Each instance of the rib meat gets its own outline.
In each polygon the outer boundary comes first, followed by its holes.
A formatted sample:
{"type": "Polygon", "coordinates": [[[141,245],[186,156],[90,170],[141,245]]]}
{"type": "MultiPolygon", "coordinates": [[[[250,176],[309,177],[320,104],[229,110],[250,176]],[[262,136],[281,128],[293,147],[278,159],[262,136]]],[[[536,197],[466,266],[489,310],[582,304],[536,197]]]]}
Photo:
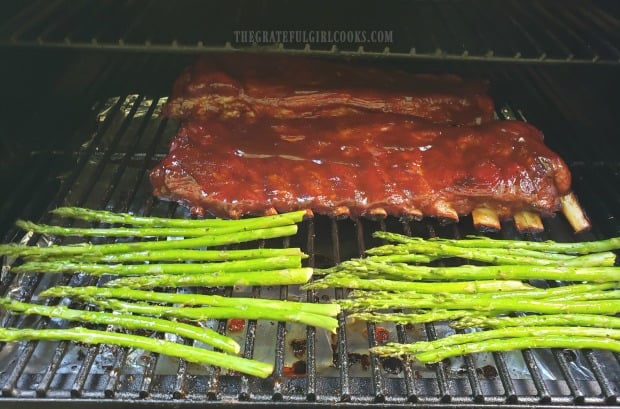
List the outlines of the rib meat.
{"type": "Polygon", "coordinates": [[[185,204],[195,213],[229,217],[305,209],[324,214],[348,213],[352,215],[372,214],[377,209],[396,216],[433,216],[455,220],[479,207],[493,209],[502,219],[522,210],[532,210],[548,216],[560,209],[559,197],[570,192],[571,174],[561,158],[544,145],[542,134],[534,127],[518,121],[493,121],[477,126],[446,127],[398,115],[374,113],[365,115],[317,118],[312,120],[260,118],[249,124],[244,121],[216,121],[184,123],[174,139],[168,156],[153,169],[150,176],[157,196],[185,204]]]}
{"type": "Polygon", "coordinates": [[[199,60],[192,66],[186,69],[175,82],[171,96],[166,107],[166,114],[172,118],[186,120],[226,119],[237,118],[252,120],[261,117],[286,118],[308,118],[365,113],[371,111],[402,114],[426,119],[436,123],[459,124],[472,124],[491,120],[493,116],[493,102],[486,92],[486,84],[480,81],[466,81],[455,75],[437,75],[413,74],[400,71],[357,66],[321,60],[280,56],[229,55],[210,55],[199,60]]]}

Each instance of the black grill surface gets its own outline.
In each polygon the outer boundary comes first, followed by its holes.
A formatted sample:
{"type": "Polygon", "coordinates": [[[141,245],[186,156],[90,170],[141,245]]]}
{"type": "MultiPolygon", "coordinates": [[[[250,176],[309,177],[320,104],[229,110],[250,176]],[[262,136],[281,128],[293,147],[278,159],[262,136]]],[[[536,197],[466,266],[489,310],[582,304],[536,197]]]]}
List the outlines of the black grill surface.
{"type": "MultiPolygon", "coordinates": [[[[333,338],[323,331],[291,324],[249,321],[240,337],[244,355],[275,363],[274,375],[265,380],[231,374],[216,368],[198,366],[155,354],[107,346],[86,346],[63,342],[29,342],[0,345],[0,404],[7,408],[22,405],[45,407],[195,407],[207,405],[233,407],[289,406],[314,407],[334,405],[401,407],[411,404],[430,407],[573,407],[596,407],[616,405],[620,375],[618,355],[599,351],[541,350],[471,356],[425,367],[369,356],[364,351],[375,343],[375,327],[387,327],[393,339],[403,342],[442,336],[446,328],[430,324],[423,327],[390,326],[380,323],[348,325],[342,315],[338,335],[333,338]],[[306,353],[299,359],[292,354],[291,341],[306,343],[306,353]],[[294,374],[299,365],[305,365],[305,374],[294,374]]],[[[21,181],[0,204],[3,240],[45,243],[45,237],[26,237],[11,225],[16,217],[54,222],[46,211],[65,204],[159,216],[191,217],[185,208],[153,198],[147,171],[164,156],[178,124],[160,116],[169,81],[178,67],[164,59],[120,56],[96,67],[80,88],[80,79],[65,80],[80,90],[73,96],[81,106],[64,136],[49,130],[59,146],[33,148],[20,166],[21,181]],[[140,85],[156,78],[164,90],[139,93],[140,85]],[[131,73],[141,73],[142,79],[132,82],[131,73]]],[[[591,232],[575,235],[562,216],[544,219],[545,232],[538,235],[519,235],[512,221],[506,221],[494,237],[570,241],[618,236],[618,164],[613,119],[617,106],[602,103],[607,96],[605,71],[584,84],[574,80],[574,71],[519,67],[496,68],[464,67],[463,73],[490,78],[499,118],[513,118],[530,121],[546,131],[548,145],[563,155],[573,171],[575,190],[595,226],[591,232]]],[[[425,237],[463,237],[476,232],[468,216],[459,223],[444,225],[431,218],[420,221],[316,218],[302,223],[295,237],[256,243],[262,246],[299,246],[309,254],[308,266],[325,267],[362,254],[369,247],[379,244],[370,234],[378,229],[425,237]]],[[[31,300],[42,289],[61,282],[73,285],[95,284],[92,278],[81,275],[47,276],[41,274],[17,276],[5,268],[0,277],[0,293],[31,300]]],[[[305,293],[295,286],[226,289],[224,295],[241,294],[272,298],[305,298],[318,302],[347,296],[342,290],[305,293]]],[[[1,315],[4,326],[62,327],[66,322],[1,315]]],[[[31,117],[50,121],[47,102],[34,108],[31,117]]],[[[36,129],[36,121],[22,126],[24,134],[36,129]]],[[[226,331],[226,321],[211,323],[221,331],[226,331]]]]}

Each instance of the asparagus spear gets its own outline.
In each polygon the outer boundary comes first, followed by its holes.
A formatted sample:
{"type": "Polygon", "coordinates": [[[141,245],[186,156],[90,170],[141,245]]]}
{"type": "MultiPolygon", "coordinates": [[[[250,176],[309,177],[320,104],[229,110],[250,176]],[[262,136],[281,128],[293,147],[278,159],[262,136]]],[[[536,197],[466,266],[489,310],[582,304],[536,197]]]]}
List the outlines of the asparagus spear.
{"type": "MultiPolygon", "coordinates": [[[[620,342],[614,339],[610,339],[601,337],[582,337],[572,336],[570,333],[564,336],[538,336],[503,339],[488,340],[479,342],[456,345],[440,349],[427,351],[415,354],[415,358],[419,361],[425,363],[434,363],[439,362],[446,358],[480,352],[496,352],[517,350],[531,348],[555,348],[578,349],[594,349],[609,350],[615,352],[620,352],[620,342]]],[[[379,355],[384,355],[398,356],[408,354],[407,347],[414,344],[400,344],[388,351],[375,350],[373,347],[373,352],[379,355]]]]}
{"type": "Polygon", "coordinates": [[[353,300],[366,298],[385,299],[392,300],[392,302],[398,302],[402,300],[433,297],[437,303],[458,298],[462,298],[484,300],[505,298],[538,299],[552,299],[556,302],[562,302],[566,298],[570,299],[574,295],[587,293],[592,294],[604,292],[607,290],[616,288],[617,283],[612,282],[597,284],[577,284],[548,288],[544,289],[540,288],[534,288],[530,290],[516,291],[503,291],[495,293],[467,294],[449,293],[451,294],[437,292],[433,294],[428,294],[404,291],[404,292],[373,291],[355,290],[349,293],[349,298],[353,300]]]}
{"type": "Polygon", "coordinates": [[[469,293],[525,290],[532,289],[533,287],[520,281],[502,280],[504,281],[492,280],[468,281],[440,283],[416,282],[398,281],[382,279],[363,279],[351,274],[332,274],[323,278],[304,285],[302,289],[308,290],[313,289],[322,289],[332,287],[352,288],[356,289],[377,290],[402,291],[414,291],[424,293],[433,293],[437,292],[454,293],[469,293]]]}
{"type": "Polygon", "coordinates": [[[429,240],[447,243],[454,246],[465,247],[484,248],[482,247],[517,249],[517,248],[548,252],[554,252],[568,254],[584,254],[611,251],[620,249],[620,237],[603,240],[585,242],[565,243],[550,241],[536,242],[532,241],[514,240],[498,240],[483,236],[469,236],[465,239],[456,240],[454,239],[434,238],[429,240]]]}
{"type": "Polygon", "coordinates": [[[414,280],[446,280],[450,281],[457,280],[529,280],[533,279],[552,280],[601,282],[612,281],[620,281],[620,267],[577,267],[516,265],[484,266],[464,265],[452,267],[439,267],[417,266],[400,263],[391,263],[377,262],[370,259],[361,259],[342,264],[341,269],[361,277],[374,276],[386,276],[397,279],[414,280]]]}
{"type": "Polygon", "coordinates": [[[253,271],[229,273],[230,274],[211,273],[183,275],[160,275],[129,277],[125,277],[108,282],[105,286],[114,287],[119,287],[139,289],[145,289],[157,287],[171,287],[175,288],[180,287],[205,286],[234,286],[239,285],[252,286],[285,285],[304,284],[312,277],[312,268],[294,268],[268,271],[253,271]]]}
{"type": "Polygon", "coordinates": [[[588,314],[555,314],[553,315],[526,315],[518,317],[509,317],[505,316],[499,317],[491,317],[479,315],[464,316],[453,322],[450,325],[455,328],[494,328],[517,327],[559,326],[578,326],[583,327],[590,326],[604,328],[620,329],[620,318],[611,316],[588,314]]]}
{"type": "Polygon", "coordinates": [[[117,298],[164,303],[188,305],[188,306],[203,305],[221,307],[235,307],[251,309],[265,308],[305,312],[335,317],[340,311],[340,306],[334,303],[326,304],[320,304],[255,298],[227,297],[215,295],[171,293],[120,288],[94,287],[96,286],[80,287],[56,286],[40,292],[39,297],[77,297],[88,300],[98,298],[117,298]]]}
{"type": "Polygon", "coordinates": [[[253,230],[215,236],[207,236],[178,240],[152,241],[146,241],[126,243],[99,244],[83,243],[70,245],[43,247],[35,247],[13,243],[0,246],[0,254],[12,256],[71,256],[85,254],[95,254],[99,256],[116,253],[170,249],[186,249],[234,244],[250,241],[294,235],[297,231],[297,225],[253,230]]]}
{"type": "Polygon", "coordinates": [[[615,290],[613,291],[600,291],[589,293],[582,293],[572,294],[564,296],[558,297],[546,297],[544,301],[553,302],[561,302],[584,301],[590,301],[597,300],[601,301],[610,300],[616,300],[620,299],[620,290],[615,290]]]}
{"type": "MultiPolygon", "coordinates": [[[[153,262],[169,261],[173,262],[194,261],[217,262],[224,261],[247,260],[275,257],[295,256],[304,259],[308,257],[298,248],[289,247],[280,249],[276,248],[244,249],[236,250],[194,250],[190,249],[150,250],[126,253],[117,253],[104,255],[92,254],[88,253],[72,256],[71,259],[75,262],[121,263],[132,262],[142,262],[146,261],[153,262]]],[[[47,257],[29,256],[26,261],[44,261],[54,259],[51,257],[47,257]]]]}
{"type": "Polygon", "coordinates": [[[273,365],[236,356],[163,340],[129,334],[92,330],[80,327],[60,329],[26,329],[0,328],[0,341],[7,342],[30,340],[43,341],[43,340],[58,341],[66,340],[89,344],[109,344],[132,348],[140,349],[152,352],[184,359],[190,362],[213,365],[262,378],[268,377],[273,372],[273,365]]]}
{"type": "Polygon", "coordinates": [[[302,221],[307,212],[304,210],[285,213],[277,215],[235,220],[221,219],[181,219],[169,218],[136,216],[128,213],[119,213],[101,210],[97,210],[75,207],[61,207],[50,211],[55,215],[67,218],[72,218],[101,223],[122,224],[138,226],[157,227],[205,228],[229,226],[235,225],[246,226],[268,226],[273,227],[285,224],[293,224],[302,221]]]}
{"type": "Polygon", "coordinates": [[[206,343],[224,351],[236,354],[241,350],[239,344],[234,340],[208,328],[203,328],[179,322],[174,322],[156,318],[122,314],[114,314],[102,312],[70,309],[62,306],[49,306],[19,302],[5,297],[0,299],[0,305],[13,312],[25,314],[36,314],[44,316],[60,318],[65,320],[87,322],[108,325],[113,325],[129,329],[143,329],[171,333],[206,343]]]}
{"type": "Polygon", "coordinates": [[[421,298],[385,297],[370,296],[351,300],[341,300],[340,304],[344,310],[363,310],[393,308],[431,309],[436,308],[460,310],[469,309],[475,311],[490,313],[531,312],[546,314],[562,314],[566,313],[585,314],[596,314],[611,315],[620,312],[620,300],[608,300],[603,303],[596,301],[578,301],[566,303],[559,301],[547,301],[543,299],[513,298],[496,298],[480,296],[447,298],[443,299],[432,297],[421,298]]]}
{"type": "Polygon", "coordinates": [[[292,219],[282,217],[278,218],[260,218],[244,219],[242,223],[231,223],[220,226],[198,227],[147,227],[143,226],[135,227],[115,227],[93,228],[68,227],[38,224],[29,221],[19,220],[15,224],[23,230],[37,233],[61,236],[114,237],[168,237],[172,236],[183,237],[198,237],[208,235],[216,235],[229,234],[237,232],[289,225],[293,224],[292,219]]]}
{"type": "Polygon", "coordinates": [[[339,323],[335,318],[303,311],[281,310],[264,307],[249,307],[245,306],[225,307],[196,307],[192,308],[186,307],[161,306],[144,303],[130,303],[113,299],[90,299],[92,303],[102,308],[138,314],[171,317],[195,320],[239,318],[248,319],[260,319],[287,322],[294,322],[324,328],[335,333],[339,323]]]}
{"type": "Polygon", "coordinates": [[[28,262],[13,268],[13,272],[44,272],[51,273],[79,271],[95,275],[110,274],[125,276],[159,274],[170,274],[175,275],[184,274],[188,275],[195,274],[216,273],[221,274],[263,270],[292,269],[301,267],[301,258],[294,256],[284,256],[259,259],[230,261],[213,263],[162,263],[129,265],[125,264],[101,264],[75,263],[62,261],[38,262],[28,262]]]}
{"type": "MultiPolygon", "coordinates": [[[[460,257],[467,258],[475,256],[482,258],[486,261],[493,262],[507,260],[510,262],[518,262],[532,264],[529,260],[538,260],[541,262],[564,261],[576,259],[576,255],[543,252],[525,249],[487,248],[476,248],[453,246],[451,244],[432,240],[424,240],[420,238],[415,238],[408,237],[410,241],[403,243],[386,245],[373,248],[368,250],[368,254],[377,254],[373,257],[377,260],[388,259],[392,252],[396,255],[407,254],[424,254],[434,259],[450,257],[460,257]]],[[[394,233],[380,232],[389,235],[394,233]]]]}
{"type": "Polygon", "coordinates": [[[433,309],[426,312],[410,313],[399,313],[393,312],[389,313],[369,312],[360,312],[348,314],[348,317],[373,322],[392,322],[400,324],[416,324],[447,320],[461,319],[462,318],[472,316],[478,316],[479,314],[475,312],[466,310],[455,310],[433,309]]]}
{"type": "MultiPolygon", "coordinates": [[[[462,345],[490,340],[494,340],[529,337],[536,337],[571,336],[589,338],[606,338],[616,340],[620,340],[620,330],[603,328],[589,327],[540,326],[535,327],[511,327],[458,334],[454,334],[446,337],[431,341],[421,341],[406,345],[407,354],[416,354],[422,352],[442,349],[458,345],[462,345]]],[[[381,355],[386,354],[390,355],[401,349],[399,346],[387,344],[384,348],[380,346],[373,348],[373,352],[376,352],[381,355]]]]}
{"type": "Polygon", "coordinates": [[[565,258],[558,258],[559,254],[550,258],[550,255],[540,252],[522,249],[466,248],[449,245],[438,242],[417,240],[395,245],[388,245],[377,247],[367,250],[367,254],[371,255],[375,261],[390,261],[393,255],[398,255],[401,261],[406,260],[406,255],[410,253],[416,254],[420,253],[439,258],[448,257],[456,257],[496,264],[543,265],[588,266],[613,266],[615,261],[615,254],[611,252],[598,253],[582,256],[569,256],[565,258]]]}

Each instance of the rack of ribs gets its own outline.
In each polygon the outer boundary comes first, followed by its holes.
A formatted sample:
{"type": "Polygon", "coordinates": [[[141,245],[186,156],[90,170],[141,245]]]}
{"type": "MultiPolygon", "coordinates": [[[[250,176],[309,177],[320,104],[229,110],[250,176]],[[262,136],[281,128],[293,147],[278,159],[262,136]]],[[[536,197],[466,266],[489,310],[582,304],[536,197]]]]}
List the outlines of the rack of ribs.
{"type": "Polygon", "coordinates": [[[186,204],[194,213],[237,218],[246,215],[269,214],[307,208],[320,214],[362,216],[367,215],[420,217],[429,216],[452,220],[480,209],[488,209],[500,219],[512,217],[518,212],[534,212],[548,216],[561,209],[561,198],[571,192],[571,175],[564,161],[543,143],[543,134],[529,124],[518,121],[493,121],[471,126],[448,127],[393,114],[371,113],[359,116],[322,117],[311,120],[261,117],[250,123],[243,121],[222,121],[190,122],[183,124],[172,142],[168,156],[152,170],[150,176],[157,196],[186,204]]]}
{"type": "Polygon", "coordinates": [[[235,119],[252,120],[262,117],[281,118],[311,118],[380,112],[401,114],[426,119],[435,123],[456,124],[470,124],[486,122],[493,119],[494,105],[492,100],[487,94],[486,85],[483,81],[465,80],[455,75],[414,74],[398,70],[381,69],[323,60],[287,56],[257,55],[214,54],[201,58],[178,77],[173,86],[173,91],[165,108],[166,114],[172,118],[184,120],[235,119]]]}

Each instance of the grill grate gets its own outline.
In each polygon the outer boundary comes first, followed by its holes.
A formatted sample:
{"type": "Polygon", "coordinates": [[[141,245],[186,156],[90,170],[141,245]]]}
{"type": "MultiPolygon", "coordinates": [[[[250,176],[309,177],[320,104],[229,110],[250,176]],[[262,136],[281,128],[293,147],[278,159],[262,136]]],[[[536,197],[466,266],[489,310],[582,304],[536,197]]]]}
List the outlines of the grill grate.
{"type": "MultiPolygon", "coordinates": [[[[486,0],[464,1],[442,1],[382,4],[377,12],[351,14],[350,10],[361,6],[356,2],[345,2],[335,5],[331,2],[314,3],[308,8],[287,0],[254,4],[240,1],[208,4],[194,0],[178,2],[173,6],[169,2],[154,0],[145,2],[103,1],[94,6],[87,1],[60,0],[53,2],[31,1],[16,1],[4,7],[7,12],[0,20],[0,46],[37,47],[186,53],[243,50],[331,55],[373,56],[404,58],[509,62],[620,65],[619,31],[620,23],[617,6],[610,1],[584,2],[572,0],[567,3],[506,1],[500,3],[486,0]],[[261,32],[305,31],[307,38],[243,40],[239,32],[243,30],[261,32]],[[363,32],[368,41],[353,37],[341,39],[326,37],[328,31],[363,32]],[[385,33],[372,42],[373,31],[385,33]],[[309,31],[317,31],[316,37],[309,37],[309,31]]],[[[378,5],[366,2],[361,7],[372,11],[378,5]]]]}
{"type": "MultiPolygon", "coordinates": [[[[249,321],[242,335],[244,356],[270,360],[275,364],[274,375],[265,381],[231,374],[216,368],[203,368],[154,354],[141,354],[125,348],[85,347],[66,342],[5,344],[0,351],[0,401],[6,408],[22,405],[53,407],[67,406],[82,407],[86,402],[107,407],[147,406],[162,403],[191,407],[201,405],[207,400],[216,406],[257,407],[280,401],[285,405],[310,407],[329,406],[337,402],[349,402],[352,406],[370,404],[400,407],[410,402],[432,407],[568,407],[579,403],[583,408],[616,404],[620,373],[618,355],[596,351],[568,352],[558,350],[492,354],[481,361],[478,356],[465,357],[459,364],[444,362],[427,368],[360,355],[359,351],[377,344],[375,333],[384,324],[371,322],[353,330],[340,316],[340,331],[333,343],[321,329],[299,328],[292,324],[249,321]],[[305,377],[291,373],[290,341],[297,338],[305,340],[305,377]],[[365,329],[369,335],[367,340],[359,335],[365,329]]],[[[124,95],[112,100],[102,100],[95,105],[93,113],[106,111],[95,132],[73,157],[76,163],[56,194],[47,204],[48,209],[61,205],[77,205],[160,216],[188,216],[185,209],[152,198],[146,172],[164,155],[177,124],[160,117],[162,98],[143,95],[124,95]]],[[[263,246],[299,246],[309,254],[308,266],[323,267],[363,254],[365,249],[379,243],[370,236],[374,230],[385,230],[425,237],[461,237],[474,232],[470,217],[455,225],[443,225],[434,220],[414,222],[396,220],[338,219],[317,216],[301,225],[299,234],[293,238],[257,243],[263,246]]],[[[576,185],[581,198],[589,198],[586,206],[600,222],[615,214],[608,206],[618,197],[613,190],[608,199],[596,204],[599,195],[588,182],[614,164],[613,154],[595,146],[589,146],[594,163],[570,162],[577,176],[576,185]]],[[[553,87],[542,85],[549,79],[537,72],[515,70],[508,78],[520,77],[538,91],[499,111],[499,116],[534,119],[536,110],[558,97],[553,87]],[[515,106],[528,106],[525,116],[515,106]]],[[[87,279],[83,276],[49,277],[38,275],[16,277],[9,272],[0,278],[0,294],[19,290],[19,297],[30,299],[41,289],[60,281],[74,285],[84,285],[87,279]]],[[[256,296],[284,299],[299,296],[318,301],[325,297],[346,297],[344,290],[300,292],[296,286],[276,288],[227,289],[227,296],[240,291],[256,296]]],[[[429,323],[424,328],[390,327],[392,336],[400,341],[411,341],[420,337],[435,338],[442,336],[445,329],[429,323]]],[[[566,240],[574,239],[564,219],[545,219],[546,233],[528,238],[566,240]]],[[[43,319],[32,322],[18,316],[10,316],[3,324],[50,326],[65,324],[43,319]]],[[[522,238],[509,220],[496,236],[506,238],[522,238]]],[[[567,140],[563,147],[569,157],[582,148],[578,140],[567,140]]],[[[616,221],[593,223],[606,229],[617,230],[616,221]]],[[[561,114],[573,115],[570,104],[559,102],[561,114]]],[[[228,330],[225,320],[213,324],[221,332],[228,330]]],[[[17,231],[9,231],[7,240],[20,238],[17,231]]],[[[604,183],[612,185],[618,176],[613,173],[604,183]]],[[[604,235],[595,231],[579,237],[587,238],[604,235]]],[[[33,236],[32,243],[42,239],[33,236]]]]}

